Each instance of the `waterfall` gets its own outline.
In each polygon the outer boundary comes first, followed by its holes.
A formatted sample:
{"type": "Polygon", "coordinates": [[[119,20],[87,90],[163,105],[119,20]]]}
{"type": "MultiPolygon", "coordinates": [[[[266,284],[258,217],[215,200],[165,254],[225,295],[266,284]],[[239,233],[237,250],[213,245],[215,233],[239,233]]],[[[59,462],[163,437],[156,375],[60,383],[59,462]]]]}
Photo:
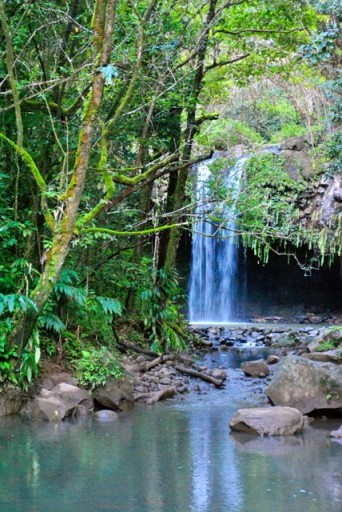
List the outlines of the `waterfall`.
{"type": "Polygon", "coordinates": [[[230,192],[230,208],[226,204],[216,205],[210,203],[209,181],[211,177],[209,166],[218,157],[214,156],[213,158],[197,166],[196,200],[197,206],[195,211],[197,220],[193,228],[192,253],[189,294],[189,321],[195,323],[218,323],[236,320],[238,293],[238,247],[237,238],[234,234],[236,213],[236,201],[239,195],[241,179],[246,157],[239,159],[235,166],[226,171],[225,185],[230,192]],[[207,219],[210,214],[221,217],[223,226],[207,219]]]}

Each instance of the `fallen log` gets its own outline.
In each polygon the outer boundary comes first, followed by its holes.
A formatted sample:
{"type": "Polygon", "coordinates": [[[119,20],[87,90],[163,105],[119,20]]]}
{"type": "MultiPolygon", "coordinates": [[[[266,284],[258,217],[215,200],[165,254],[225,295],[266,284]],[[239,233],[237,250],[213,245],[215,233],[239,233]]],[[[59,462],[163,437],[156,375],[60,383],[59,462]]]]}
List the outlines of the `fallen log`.
{"type": "Polygon", "coordinates": [[[176,395],[177,392],[175,387],[170,387],[156,392],[142,393],[136,396],[135,401],[142,400],[146,400],[146,405],[151,405],[159,401],[166,399],[171,398],[176,395]]]}
{"type": "Polygon", "coordinates": [[[153,404],[159,401],[166,399],[171,398],[176,395],[177,392],[175,387],[170,387],[165,389],[158,392],[153,393],[151,397],[146,403],[149,405],[153,404]]]}
{"type": "Polygon", "coordinates": [[[214,385],[218,388],[222,386],[224,381],[220,380],[201,372],[188,368],[178,365],[176,365],[175,368],[178,371],[192,377],[201,379],[214,385]]]}
{"type": "Polygon", "coordinates": [[[148,363],[146,363],[144,369],[142,370],[146,372],[157,366],[173,359],[174,358],[170,355],[164,355],[160,356],[148,363]]]}
{"type": "Polygon", "coordinates": [[[170,354],[174,360],[189,366],[195,366],[196,364],[195,362],[190,356],[182,354],[176,352],[172,354],[170,354]]]}
{"type": "Polygon", "coordinates": [[[149,357],[155,357],[158,355],[157,353],[147,349],[144,349],[135,344],[127,342],[123,342],[121,339],[117,344],[118,348],[121,352],[126,352],[129,350],[139,353],[140,353],[149,357]]]}

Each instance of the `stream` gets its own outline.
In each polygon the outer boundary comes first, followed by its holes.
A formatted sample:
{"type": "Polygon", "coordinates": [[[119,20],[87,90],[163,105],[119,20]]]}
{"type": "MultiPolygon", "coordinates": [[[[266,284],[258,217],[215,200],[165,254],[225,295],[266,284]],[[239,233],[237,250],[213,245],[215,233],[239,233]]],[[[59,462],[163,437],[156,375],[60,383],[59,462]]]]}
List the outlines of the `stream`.
{"type": "MultiPolygon", "coordinates": [[[[142,512],[339,512],[342,507],[341,473],[342,445],[328,437],[329,432],[339,426],[340,420],[314,421],[301,436],[263,438],[240,433],[231,434],[227,425],[238,408],[257,405],[264,401],[260,388],[260,381],[243,379],[238,366],[237,354],[232,358],[216,352],[211,356],[230,366],[227,383],[224,389],[216,390],[205,384],[200,394],[192,393],[182,400],[165,402],[149,408],[138,405],[132,413],[122,413],[116,422],[107,423],[89,419],[73,422],[68,421],[57,424],[24,421],[18,417],[0,418],[0,512],[98,512],[103,511],[142,512]]],[[[255,353],[243,353],[243,359],[255,358],[255,353]]],[[[204,364],[211,364],[208,355],[204,364]]]]}

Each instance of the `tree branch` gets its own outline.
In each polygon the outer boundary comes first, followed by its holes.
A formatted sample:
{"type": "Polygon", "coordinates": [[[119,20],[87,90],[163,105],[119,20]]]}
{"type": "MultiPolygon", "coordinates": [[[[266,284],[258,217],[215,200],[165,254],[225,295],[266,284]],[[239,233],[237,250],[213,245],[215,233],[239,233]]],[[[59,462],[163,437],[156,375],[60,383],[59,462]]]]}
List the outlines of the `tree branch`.
{"type": "Polygon", "coordinates": [[[46,194],[48,189],[45,181],[36,164],[31,156],[28,151],[11,140],[4,135],[5,134],[0,133],[0,138],[6,141],[23,159],[26,163],[30,169],[37,185],[41,193],[41,199],[43,214],[47,224],[52,232],[55,226],[55,221],[53,216],[48,206],[46,194]]]}
{"type": "Polygon", "coordinates": [[[144,230],[135,231],[131,232],[127,231],[120,231],[114,230],[107,228],[94,227],[82,229],[79,234],[90,233],[99,233],[108,234],[114,236],[140,236],[159,232],[163,231],[177,227],[184,226],[189,224],[189,222],[185,222],[181,223],[173,224],[161,226],[144,230]]]}
{"type": "Polygon", "coordinates": [[[219,67],[226,66],[224,65],[229,65],[242,60],[250,56],[250,53],[247,53],[247,54],[240,56],[236,58],[224,61],[213,62],[211,65],[206,66],[204,73],[205,71],[205,73],[212,69],[219,67]]]}

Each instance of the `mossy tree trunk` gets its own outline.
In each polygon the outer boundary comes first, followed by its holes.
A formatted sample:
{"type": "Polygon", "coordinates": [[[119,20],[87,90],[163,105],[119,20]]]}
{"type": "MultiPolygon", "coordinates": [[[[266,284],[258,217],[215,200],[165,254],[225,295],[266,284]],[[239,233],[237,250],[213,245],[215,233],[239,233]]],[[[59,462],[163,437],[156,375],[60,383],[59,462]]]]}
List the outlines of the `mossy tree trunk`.
{"type": "Polygon", "coordinates": [[[84,108],[83,120],[80,128],[78,146],[72,176],[68,188],[60,199],[63,206],[63,214],[61,220],[53,222],[53,215],[49,215],[52,238],[51,249],[45,252],[45,265],[37,285],[30,296],[36,305],[36,310],[21,314],[17,319],[15,327],[10,336],[10,344],[19,346],[19,355],[27,343],[38,317],[48,300],[57,281],[69,251],[71,241],[75,235],[80,203],[85,182],[90,157],[92,149],[92,141],[98,113],[103,99],[104,83],[104,76],[97,70],[102,66],[108,64],[110,56],[115,13],[116,0],[96,0],[92,28],[94,33],[93,42],[95,56],[91,90],[84,108]]]}

